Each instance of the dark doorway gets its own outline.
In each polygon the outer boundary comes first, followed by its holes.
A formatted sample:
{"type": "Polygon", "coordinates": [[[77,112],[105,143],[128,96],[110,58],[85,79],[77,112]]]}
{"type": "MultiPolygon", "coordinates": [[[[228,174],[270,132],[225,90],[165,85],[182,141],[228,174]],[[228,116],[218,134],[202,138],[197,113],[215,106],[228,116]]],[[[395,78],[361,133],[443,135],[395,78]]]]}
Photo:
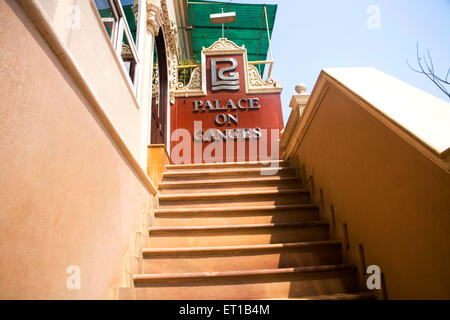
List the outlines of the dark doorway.
{"type": "Polygon", "coordinates": [[[164,37],[162,29],[160,29],[158,34],[155,38],[154,64],[153,77],[151,123],[151,144],[165,144],[167,115],[168,93],[168,72],[166,50],[164,37]]]}

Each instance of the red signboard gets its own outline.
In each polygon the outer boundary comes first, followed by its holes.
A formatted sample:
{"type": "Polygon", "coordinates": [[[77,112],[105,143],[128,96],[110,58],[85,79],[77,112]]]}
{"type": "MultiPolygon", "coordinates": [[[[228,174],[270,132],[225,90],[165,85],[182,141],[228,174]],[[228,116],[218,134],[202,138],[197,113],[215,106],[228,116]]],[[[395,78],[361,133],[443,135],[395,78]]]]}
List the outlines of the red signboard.
{"type": "MultiPolygon", "coordinates": [[[[177,94],[175,104],[171,106],[170,122],[171,130],[171,156],[174,163],[198,163],[242,161],[252,161],[274,159],[278,159],[278,144],[280,132],[283,128],[283,124],[280,95],[281,89],[276,82],[266,82],[261,79],[254,66],[248,66],[245,49],[238,47],[231,42],[234,47],[223,50],[203,50],[202,67],[194,71],[192,77],[201,77],[201,85],[197,78],[197,87],[187,86],[186,90],[181,89],[177,94]]],[[[231,43],[228,40],[220,39],[219,41],[231,43]]]]}

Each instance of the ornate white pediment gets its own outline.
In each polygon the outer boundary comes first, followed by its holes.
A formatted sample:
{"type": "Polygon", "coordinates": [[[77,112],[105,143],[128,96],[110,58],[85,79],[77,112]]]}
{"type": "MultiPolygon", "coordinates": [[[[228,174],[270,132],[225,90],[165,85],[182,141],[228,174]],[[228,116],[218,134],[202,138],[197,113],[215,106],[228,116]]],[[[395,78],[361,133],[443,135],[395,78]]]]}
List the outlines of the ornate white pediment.
{"type": "Polygon", "coordinates": [[[259,72],[255,66],[248,64],[247,74],[248,76],[248,89],[249,93],[258,92],[262,92],[260,93],[266,92],[269,90],[273,91],[274,89],[278,89],[281,93],[282,88],[279,81],[269,78],[267,81],[263,80],[259,72]]]}
{"type": "Polygon", "coordinates": [[[245,46],[244,45],[241,47],[237,45],[233,42],[225,38],[220,38],[219,40],[215,42],[209,47],[208,48],[202,47],[202,53],[204,52],[206,53],[220,51],[222,55],[223,54],[234,51],[237,53],[245,51],[246,52],[245,46]]]}
{"type": "Polygon", "coordinates": [[[198,94],[196,95],[203,95],[202,86],[202,72],[201,67],[197,67],[192,71],[189,83],[185,86],[180,81],[177,85],[177,87],[176,96],[184,95],[187,96],[198,94]]]}
{"type": "Polygon", "coordinates": [[[279,82],[273,79],[263,80],[256,67],[247,63],[247,51],[244,46],[239,46],[230,40],[223,38],[221,38],[209,47],[202,50],[202,64],[200,67],[196,67],[191,74],[190,82],[185,86],[181,83],[177,83],[177,89],[174,96],[181,97],[185,97],[206,96],[207,92],[206,87],[206,56],[223,55],[232,55],[243,54],[244,70],[246,71],[244,75],[246,87],[245,91],[247,94],[262,93],[278,93],[282,91],[282,88],[279,82]]]}

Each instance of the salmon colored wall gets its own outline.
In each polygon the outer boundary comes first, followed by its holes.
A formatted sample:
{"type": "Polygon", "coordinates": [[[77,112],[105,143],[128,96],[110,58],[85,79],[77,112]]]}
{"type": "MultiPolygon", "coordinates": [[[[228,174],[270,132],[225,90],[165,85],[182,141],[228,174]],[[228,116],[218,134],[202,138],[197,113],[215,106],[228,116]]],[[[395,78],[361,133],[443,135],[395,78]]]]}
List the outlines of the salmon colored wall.
{"type": "Polygon", "coordinates": [[[127,162],[78,89],[40,34],[15,1],[0,1],[0,60],[0,80],[2,91],[0,100],[0,206],[0,298],[5,299],[106,299],[111,297],[111,287],[122,284],[121,266],[123,257],[129,248],[143,213],[147,211],[151,197],[149,192],[127,162]],[[81,290],[69,290],[65,284],[69,276],[66,272],[69,265],[78,265],[81,271],[81,290]]]}
{"type": "Polygon", "coordinates": [[[147,173],[157,188],[162,179],[164,172],[166,169],[167,165],[171,164],[170,157],[165,147],[166,146],[162,144],[156,145],[158,144],[148,145],[148,157],[149,161],[148,162],[147,173]]]}
{"type": "Polygon", "coordinates": [[[373,264],[380,266],[385,277],[388,299],[450,299],[450,293],[450,175],[443,170],[397,135],[336,87],[330,85],[314,116],[296,153],[292,160],[299,167],[305,164],[307,176],[312,175],[314,183],[314,194],[318,195],[322,189],[324,197],[324,209],[321,213],[323,219],[330,220],[330,205],[334,205],[337,225],[347,223],[351,246],[363,244],[367,266],[373,264]]]}

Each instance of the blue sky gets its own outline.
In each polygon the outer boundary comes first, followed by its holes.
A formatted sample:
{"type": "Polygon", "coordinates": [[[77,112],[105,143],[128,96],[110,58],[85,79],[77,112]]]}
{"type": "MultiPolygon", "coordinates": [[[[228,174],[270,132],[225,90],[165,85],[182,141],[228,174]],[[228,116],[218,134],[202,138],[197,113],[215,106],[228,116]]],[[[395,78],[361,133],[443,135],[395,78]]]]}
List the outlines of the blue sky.
{"type": "Polygon", "coordinates": [[[429,79],[410,70],[406,61],[416,67],[416,43],[418,42],[423,53],[429,48],[438,75],[445,76],[450,65],[450,0],[322,0],[288,0],[268,1],[232,0],[236,3],[278,3],[278,8],[272,40],[273,57],[275,61],[273,77],[281,82],[283,89],[282,98],[284,119],[286,123],[290,112],[289,103],[291,96],[295,93],[294,86],[300,81],[308,87],[307,92],[311,92],[321,69],[328,67],[357,67],[372,66],[436,96],[446,101],[450,101],[429,79]],[[367,21],[371,16],[366,10],[373,5],[378,6],[380,14],[380,29],[371,29],[367,28],[367,21]]]}

